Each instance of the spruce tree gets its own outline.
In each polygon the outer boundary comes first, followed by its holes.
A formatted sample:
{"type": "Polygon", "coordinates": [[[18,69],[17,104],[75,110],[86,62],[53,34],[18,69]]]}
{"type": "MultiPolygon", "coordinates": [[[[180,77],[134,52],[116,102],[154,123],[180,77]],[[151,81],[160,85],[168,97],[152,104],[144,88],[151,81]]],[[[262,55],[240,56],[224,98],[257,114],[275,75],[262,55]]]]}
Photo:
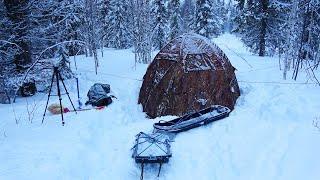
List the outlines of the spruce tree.
{"type": "Polygon", "coordinates": [[[211,0],[196,0],[196,8],[195,27],[195,32],[199,34],[208,38],[214,37],[219,35],[221,31],[220,28],[222,26],[220,26],[218,21],[214,15],[214,8],[213,4],[211,0]]]}
{"type": "MultiPolygon", "coordinates": [[[[32,48],[32,53],[37,54],[41,52],[48,47],[52,46],[58,43],[62,43],[67,41],[71,42],[63,44],[65,47],[69,56],[83,53],[82,49],[83,49],[82,45],[75,42],[80,40],[84,40],[86,35],[83,30],[84,25],[86,24],[84,20],[84,4],[77,1],[63,0],[59,1],[34,1],[32,4],[31,9],[33,16],[31,16],[30,21],[34,23],[32,23],[32,27],[30,33],[32,48]]],[[[53,58],[58,51],[58,47],[49,49],[43,54],[41,58],[53,58]]]]}
{"type": "Polygon", "coordinates": [[[63,24],[61,30],[64,30],[62,36],[62,41],[73,41],[72,43],[68,43],[66,46],[67,50],[67,55],[70,56],[74,56],[83,53],[83,45],[82,45],[75,42],[74,41],[82,40],[81,25],[84,21],[84,17],[82,13],[80,12],[84,9],[83,8],[80,3],[76,3],[75,1],[67,1],[65,6],[70,8],[66,8],[67,12],[68,12],[67,17],[69,17],[65,19],[64,27],[63,24]]]}
{"type": "Polygon", "coordinates": [[[169,38],[170,40],[175,38],[181,34],[181,22],[180,5],[180,0],[170,0],[169,3],[169,17],[170,29],[169,38]]]}
{"type": "Polygon", "coordinates": [[[127,14],[128,8],[126,2],[127,1],[111,0],[111,10],[109,16],[110,30],[109,28],[110,34],[111,46],[118,49],[128,48],[131,44],[130,40],[130,36],[127,26],[128,28],[128,18],[127,14]]]}
{"type": "Polygon", "coordinates": [[[109,47],[110,45],[110,29],[109,16],[111,9],[110,1],[108,0],[102,0],[100,3],[100,18],[99,18],[101,23],[102,29],[101,28],[102,37],[101,42],[102,40],[103,46],[109,47]]]}
{"type": "Polygon", "coordinates": [[[157,0],[153,1],[153,6],[152,10],[154,26],[153,43],[153,45],[156,47],[154,48],[160,49],[165,45],[166,41],[166,33],[168,28],[167,21],[167,12],[165,4],[165,0],[157,0]]]}
{"type": "MultiPolygon", "coordinates": [[[[235,31],[241,34],[243,42],[255,53],[258,53],[259,56],[264,56],[268,54],[272,54],[275,52],[276,42],[279,42],[279,37],[281,29],[280,27],[284,24],[284,21],[279,18],[281,11],[282,10],[268,0],[251,0],[243,4],[243,1],[240,1],[238,5],[238,11],[239,9],[238,17],[235,18],[237,26],[235,31]]],[[[275,3],[282,1],[280,0],[275,3]]]]}
{"type": "Polygon", "coordinates": [[[29,14],[30,16],[30,4],[29,0],[4,0],[4,5],[6,9],[6,14],[8,18],[8,23],[6,27],[6,31],[8,32],[12,42],[18,45],[20,50],[15,52],[13,59],[13,61],[16,67],[16,70],[20,71],[25,69],[27,64],[31,63],[30,40],[30,38],[28,37],[30,29],[29,14]]]}
{"type": "Polygon", "coordinates": [[[194,0],[185,0],[183,4],[182,3],[181,14],[183,23],[182,24],[183,32],[189,32],[194,31],[195,27],[195,5],[194,0]]]}
{"type": "Polygon", "coordinates": [[[145,64],[150,63],[151,59],[152,43],[151,12],[150,1],[148,0],[131,0],[131,7],[132,7],[130,15],[132,16],[131,24],[133,24],[132,28],[133,40],[134,44],[135,60],[136,63],[143,63],[145,64]]]}
{"type": "Polygon", "coordinates": [[[236,12],[235,10],[233,17],[232,18],[232,24],[233,24],[231,32],[242,33],[243,33],[244,29],[245,19],[245,15],[244,11],[246,10],[245,7],[245,0],[235,0],[236,4],[235,5],[236,12]]]}
{"type": "Polygon", "coordinates": [[[4,64],[6,64],[12,60],[13,60],[12,54],[13,54],[17,53],[13,51],[13,52],[10,50],[19,50],[19,47],[15,47],[17,46],[11,44],[12,38],[10,35],[10,31],[8,29],[9,20],[6,15],[6,9],[3,3],[3,1],[0,1],[0,67],[2,71],[0,71],[0,72],[4,72],[4,64]]]}
{"type": "Polygon", "coordinates": [[[225,31],[225,27],[227,23],[228,19],[227,15],[228,11],[227,13],[228,10],[226,9],[224,0],[212,0],[213,5],[212,8],[212,12],[213,10],[215,24],[217,24],[218,28],[217,35],[218,35],[225,31]]]}
{"type": "Polygon", "coordinates": [[[235,25],[234,21],[235,15],[236,17],[237,10],[233,2],[231,1],[229,1],[227,5],[226,11],[227,15],[226,13],[226,18],[225,31],[229,33],[231,33],[233,30],[235,25]]]}

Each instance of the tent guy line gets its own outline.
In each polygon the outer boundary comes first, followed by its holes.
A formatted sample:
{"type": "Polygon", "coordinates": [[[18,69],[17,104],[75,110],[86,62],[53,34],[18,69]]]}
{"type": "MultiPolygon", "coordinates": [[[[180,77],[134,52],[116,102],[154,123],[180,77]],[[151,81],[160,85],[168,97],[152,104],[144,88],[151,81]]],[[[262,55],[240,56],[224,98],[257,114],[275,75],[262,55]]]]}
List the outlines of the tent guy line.
{"type": "Polygon", "coordinates": [[[224,43],[220,43],[223,45],[229,50],[235,54],[235,55],[239,57],[244,61],[245,61],[247,65],[251,68],[253,68],[253,66],[242,56],[241,55],[230,48],[225,44],[224,43]]]}
{"type": "Polygon", "coordinates": [[[299,82],[294,83],[286,82],[282,82],[266,81],[246,81],[238,80],[238,82],[240,82],[252,84],[269,84],[284,85],[315,85],[318,83],[313,83],[305,82],[307,83],[299,82]]]}
{"type": "MultiPolygon", "coordinates": [[[[318,83],[298,82],[294,83],[288,82],[284,82],[266,81],[248,81],[238,80],[238,82],[246,83],[251,84],[268,84],[285,85],[315,85],[318,83]]],[[[138,81],[143,81],[143,79],[130,78],[130,77],[115,75],[116,74],[104,73],[100,72],[100,74],[108,76],[110,76],[123,79],[138,81]]],[[[240,72],[238,73],[243,73],[252,72],[260,70],[265,70],[263,69],[255,69],[257,70],[253,70],[244,72],[240,72]]],[[[87,72],[92,72],[94,71],[86,70],[84,71],[87,72]]],[[[265,68],[265,69],[269,69],[270,67],[269,68],[265,68]]]]}
{"type": "MultiPolygon", "coordinates": [[[[121,75],[117,75],[109,73],[98,72],[100,73],[98,74],[107,75],[105,76],[110,76],[118,78],[131,80],[138,81],[143,81],[143,79],[132,78],[125,76],[121,75]]],[[[87,70],[81,70],[84,72],[90,72],[91,73],[95,71],[87,70]]]]}

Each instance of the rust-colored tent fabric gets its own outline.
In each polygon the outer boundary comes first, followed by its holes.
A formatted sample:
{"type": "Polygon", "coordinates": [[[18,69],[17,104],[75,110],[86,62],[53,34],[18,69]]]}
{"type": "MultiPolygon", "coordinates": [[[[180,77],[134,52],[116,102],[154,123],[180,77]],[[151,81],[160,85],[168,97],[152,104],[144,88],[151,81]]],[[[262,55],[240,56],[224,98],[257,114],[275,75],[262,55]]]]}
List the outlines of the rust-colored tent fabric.
{"type": "Polygon", "coordinates": [[[167,115],[175,115],[180,116],[190,112],[197,111],[203,108],[216,104],[223,105],[233,109],[236,101],[240,94],[239,88],[235,74],[235,69],[221,49],[207,39],[199,35],[188,33],[177,38],[168,43],[156,56],[148,68],[140,91],[138,103],[143,105],[143,110],[151,118],[167,115]]]}

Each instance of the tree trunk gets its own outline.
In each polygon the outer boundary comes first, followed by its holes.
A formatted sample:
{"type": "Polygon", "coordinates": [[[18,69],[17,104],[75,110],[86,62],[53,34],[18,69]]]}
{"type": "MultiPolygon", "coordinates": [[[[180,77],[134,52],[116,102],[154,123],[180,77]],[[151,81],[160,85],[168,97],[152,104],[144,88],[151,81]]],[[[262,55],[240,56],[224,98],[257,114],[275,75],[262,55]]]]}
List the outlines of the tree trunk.
{"type": "Polygon", "coordinates": [[[307,8],[306,11],[304,15],[303,22],[301,38],[300,43],[298,58],[295,69],[293,75],[293,79],[296,80],[298,75],[299,69],[301,68],[303,60],[307,59],[309,55],[306,49],[304,48],[307,43],[308,43],[309,39],[309,29],[308,29],[311,23],[310,19],[311,15],[311,13],[309,5],[310,1],[309,1],[304,4],[308,7],[307,8]]]}
{"type": "Polygon", "coordinates": [[[266,37],[267,21],[267,16],[266,18],[268,11],[268,4],[269,4],[268,0],[262,0],[262,11],[263,15],[261,16],[263,16],[261,20],[260,39],[259,42],[259,56],[265,56],[266,41],[266,37]]]}

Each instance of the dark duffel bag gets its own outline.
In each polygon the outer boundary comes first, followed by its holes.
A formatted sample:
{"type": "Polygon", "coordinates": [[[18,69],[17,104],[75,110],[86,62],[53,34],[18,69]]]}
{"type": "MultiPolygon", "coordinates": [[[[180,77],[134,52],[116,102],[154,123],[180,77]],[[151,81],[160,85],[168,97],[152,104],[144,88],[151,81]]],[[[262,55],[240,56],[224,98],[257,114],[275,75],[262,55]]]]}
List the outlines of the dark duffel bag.
{"type": "Polygon", "coordinates": [[[112,103],[112,96],[107,95],[110,93],[110,85],[108,84],[95,83],[90,89],[87,94],[88,98],[88,100],[85,104],[87,105],[90,104],[93,106],[106,106],[112,103]]]}
{"type": "Polygon", "coordinates": [[[103,97],[97,100],[93,101],[89,101],[85,104],[88,105],[86,104],[91,104],[93,106],[106,106],[112,103],[112,98],[109,96],[105,96],[107,97],[103,97]]]}

